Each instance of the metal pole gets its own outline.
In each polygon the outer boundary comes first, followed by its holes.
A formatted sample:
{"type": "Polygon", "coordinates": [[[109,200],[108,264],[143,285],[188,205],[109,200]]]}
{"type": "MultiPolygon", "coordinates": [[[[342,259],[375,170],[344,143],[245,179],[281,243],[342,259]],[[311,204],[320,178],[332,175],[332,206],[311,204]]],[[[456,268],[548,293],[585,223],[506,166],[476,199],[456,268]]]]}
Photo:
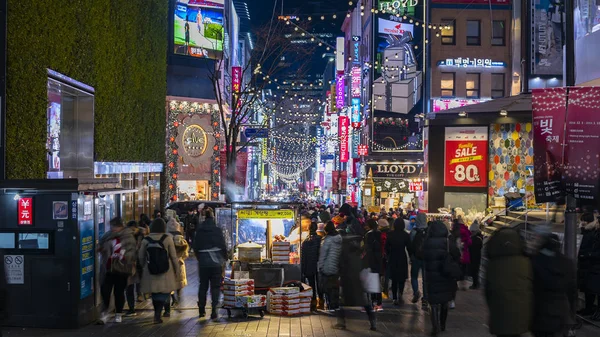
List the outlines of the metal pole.
{"type": "Polygon", "coordinates": [[[576,81],[575,74],[575,43],[574,36],[575,38],[574,25],[574,0],[565,0],[566,27],[565,31],[566,35],[565,44],[566,47],[565,60],[566,67],[565,72],[566,86],[574,86],[576,81]]]}

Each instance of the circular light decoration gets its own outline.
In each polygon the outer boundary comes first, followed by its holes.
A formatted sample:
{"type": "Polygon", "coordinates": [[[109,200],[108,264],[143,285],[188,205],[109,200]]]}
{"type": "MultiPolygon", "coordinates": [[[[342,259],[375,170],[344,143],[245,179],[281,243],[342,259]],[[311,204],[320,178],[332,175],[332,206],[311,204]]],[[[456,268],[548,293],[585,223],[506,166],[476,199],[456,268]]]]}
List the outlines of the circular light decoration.
{"type": "Polygon", "coordinates": [[[183,134],[183,146],[186,154],[193,158],[202,156],[206,151],[208,141],[206,133],[202,127],[198,125],[191,125],[186,127],[183,134]]]}

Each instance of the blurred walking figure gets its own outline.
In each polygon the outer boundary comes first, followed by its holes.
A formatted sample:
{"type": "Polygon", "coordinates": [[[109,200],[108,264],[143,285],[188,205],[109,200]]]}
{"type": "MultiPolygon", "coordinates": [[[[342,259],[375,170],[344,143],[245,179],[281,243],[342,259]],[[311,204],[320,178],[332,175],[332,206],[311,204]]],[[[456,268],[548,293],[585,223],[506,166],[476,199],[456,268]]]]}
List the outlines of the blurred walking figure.
{"type": "Polygon", "coordinates": [[[423,251],[424,257],[424,288],[427,295],[427,300],[431,309],[432,336],[437,335],[441,330],[445,332],[449,306],[449,302],[455,298],[457,287],[456,279],[443,273],[444,268],[446,263],[452,262],[457,264],[460,259],[460,253],[459,249],[449,235],[448,229],[444,223],[440,221],[434,221],[429,223],[427,238],[424,243],[423,251]]]}
{"type": "Polygon", "coordinates": [[[376,331],[376,317],[371,303],[371,299],[367,296],[360,278],[360,274],[362,270],[361,263],[361,257],[362,251],[361,247],[362,237],[353,232],[342,235],[342,257],[339,264],[340,274],[340,281],[342,297],[340,306],[336,313],[337,318],[337,322],[334,326],[334,329],[346,329],[346,324],[344,307],[362,306],[366,312],[369,320],[371,331],[376,331]]]}
{"type": "MultiPolygon", "coordinates": [[[[370,268],[372,273],[382,274],[383,258],[382,250],[381,233],[378,229],[378,223],[372,219],[367,221],[367,225],[370,230],[365,234],[364,245],[364,249],[363,268],[370,268]]],[[[383,311],[382,302],[382,294],[380,292],[376,294],[371,294],[371,299],[375,304],[374,311],[383,311]]]]}
{"type": "Polygon", "coordinates": [[[584,213],[581,218],[581,232],[583,236],[578,255],[578,288],[585,293],[585,308],[577,313],[583,316],[592,315],[592,319],[597,321],[600,320],[600,225],[598,221],[592,213],[584,213]],[[593,305],[598,299],[598,307],[593,305]]]}
{"type": "MultiPolygon", "coordinates": [[[[423,251],[423,246],[425,241],[427,230],[427,219],[425,213],[418,213],[415,226],[410,232],[410,244],[409,248],[411,263],[411,282],[413,293],[412,303],[417,303],[421,297],[421,293],[419,290],[419,286],[418,282],[419,272],[423,270],[423,260],[424,256],[423,251]]],[[[422,308],[427,309],[427,303],[425,298],[422,299],[422,308]]],[[[421,288],[424,289],[423,282],[421,288]]],[[[421,272],[422,276],[423,272],[421,272]]]]}
{"type": "Polygon", "coordinates": [[[313,293],[311,305],[311,311],[314,312],[318,309],[323,309],[323,303],[321,294],[319,290],[320,286],[317,281],[318,275],[318,269],[319,253],[321,245],[321,238],[317,233],[318,226],[316,222],[311,222],[309,235],[303,242],[301,248],[301,267],[302,279],[304,280],[308,279],[308,283],[313,290],[313,293]],[[317,305],[317,298],[319,299],[319,303],[317,305]]]}
{"type": "Polygon", "coordinates": [[[503,228],[496,231],[487,242],[487,251],[488,261],[485,280],[485,295],[489,309],[489,329],[491,334],[499,336],[518,336],[529,331],[532,322],[533,304],[533,273],[530,259],[523,254],[524,245],[517,231],[510,228],[503,228]]]}
{"type": "Polygon", "coordinates": [[[479,222],[476,220],[469,228],[471,234],[471,238],[472,244],[469,248],[471,262],[469,265],[469,274],[472,278],[473,282],[470,289],[479,289],[480,285],[480,281],[479,272],[480,271],[483,243],[483,235],[481,231],[479,222]]]}
{"type": "Polygon", "coordinates": [[[177,288],[176,293],[171,295],[171,300],[168,300],[165,306],[165,311],[168,313],[166,317],[170,316],[170,306],[178,306],[182,301],[182,290],[187,284],[187,278],[186,273],[185,260],[189,255],[189,246],[187,240],[185,239],[181,225],[177,222],[175,217],[171,217],[167,225],[168,231],[173,237],[179,266],[179,272],[177,276],[177,288]]]}
{"type": "Polygon", "coordinates": [[[537,240],[540,244],[538,252],[532,257],[533,279],[534,309],[532,331],[535,337],[551,337],[562,336],[569,322],[569,315],[571,311],[571,301],[575,295],[576,281],[576,273],[574,263],[561,253],[561,245],[557,235],[550,233],[550,227],[543,232],[538,234],[537,240]]]}
{"type": "Polygon", "coordinates": [[[177,276],[179,273],[179,265],[175,248],[172,236],[166,233],[167,227],[165,221],[161,218],[157,218],[150,224],[150,234],[143,239],[139,252],[139,261],[144,267],[141,281],[142,291],[145,293],[151,293],[154,310],[154,323],[158,324],[163,322],[161,318],[162,311],[171,293],[177,289],[177,276]]]}
{"type": "Polygon", "coordinates": [[[330,311],[339,309],[339,282],[338,284],[340,261],[342,250],[342,238],[337,231],[333,222],[329,221],[324,228],[326,235],[322,240],[318,261],[318,268],[321,286],[328,302],[328,308],[330,311]]]}
{"type": "Polygon", "coordinates": [[[125,316],[136,316],[135,306],[136,298],[136,291],[137,293],[137,298],[142,298],[141,285],[140,283],[143,267],[137,260],[138,252],[142,241],[145,235],[147,235],[146,228],[144,227],[139,227],[135,221],[129,221],[127,224],[127,228],[130,228],[133,232],[134,237],[136,242],[135,263],[134,273],[128,278],[128,284],[126,290],[126,298],[128,305],[129,309],[125,314],[125,316]]]}
{"type": "Polygon", "coordinates": [[[204,317],[206,314],[205,310],[207,293],[210,287],[211,295],[211,319],[216,319],[218,316],[218,305],[220,297],[220,290],[224,263],[227,261],[227,249],[223,233],[221,229],[217,227],[212,210],[209,208],[204,211],[205,220],[196,230],[196,235],[194,241],[194,251],[198,260],[199,278],[200,283],[198,297],[199,317],[204,317]]]}
{"type": "Polygon", "coordinates": [[[405,224],[403,219],[396,219],[394,223],[394,230],[388,233],[385,245],[386,256],[388,257],[389,275],[392,280],[392,287],[393,305],[399,305],[405,302],[402,297],[406,280],[408,277],[408,263],[407,254],[410,244],[410,236],[405,230],[405,224]]]}
{"type": "Polygon", "coordinates": [[[103,309],[99,323],[103,324],[107,322],[111,297],[114,289],[115,311],[115,322],[121,322],[122,318],[125,301],[125,293],[127,286],[129,277],[134,274],[135,268],[137,247],[132,228],[124,226],[122,219],[119,216],[110,220],[110,230],[103,235],[99,242],[98,249],[102,256],[101,281],[101,292],[103,303],[103,309]]]}
{"type": "Polygon", "coordinates": [[[194,237],[196,229],[199,223],[199,219],[197,214],[197,210],[193,207],[188,210],[188,214],[187,215],[184,219],[184,227],[185,237],[189,244],[191,245],[193,242],[194,237]]]}
{"type": "MultiPolygon", "coordinates": [[[[467,283],[466,278],[469,273],[468,267],[471,262],[470,253],[470,248],[472,244],[471,233],[469,229],[465,224],[465,216],[463,211],[459,209],[457,212],[456,217],[452,225],[452,235],[458,240],[457,242],[458,246],[461,250],[461,257],[460,261],[462,273],[462,277],[459,281],[459,286],[461,290],[467,290],[467,283]]],[[[453,302],[450,308],[454,307],[453,302]]]]}

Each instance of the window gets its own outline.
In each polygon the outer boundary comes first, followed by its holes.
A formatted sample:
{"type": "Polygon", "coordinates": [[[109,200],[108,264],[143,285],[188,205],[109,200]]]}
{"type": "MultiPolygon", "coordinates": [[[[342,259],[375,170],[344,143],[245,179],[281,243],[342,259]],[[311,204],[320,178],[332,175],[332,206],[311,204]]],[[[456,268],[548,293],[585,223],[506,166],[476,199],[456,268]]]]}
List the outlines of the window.
{"type": "Polygon", "coordinates": [[[480,20],[467,20],[467,45],[477,45],[477,46],[481,45],[481,41],[480,30],[481,23],[480,20]]]}
{"type": "Polygon", "coordinates": [[[455,20],[449,19],[444,19],[442,20],[441,31],[441,41],[442,45],[455,45],[455,20]]]}
{"type": "Polygon", "coordinates": [[[467,98],[479,98],[480,96],[480,74],[478,73],[467,73],[466,88],[466,94],[467,98]]]}
{"type": "Polygon", "coordinates": [[[504,46],[505,44],[505,21],[501,20],[495,20],[493,21],[492,30],[492,45],[495,46],[504,46]]]}
{"type": "Polygon", "coordinates": [[[441,96],[444,97],[454,97],[455,95],[455,73],[451,73],[443,72],[441,75],[441,96]]]}
{"type": "Polygon", "coordinates": [[[505,84],[504,82],[505,78],[505,74],[501,73],[497,73],[495,74],[491,74],[491,98],[501,98],[505,96],[505,84]]]}

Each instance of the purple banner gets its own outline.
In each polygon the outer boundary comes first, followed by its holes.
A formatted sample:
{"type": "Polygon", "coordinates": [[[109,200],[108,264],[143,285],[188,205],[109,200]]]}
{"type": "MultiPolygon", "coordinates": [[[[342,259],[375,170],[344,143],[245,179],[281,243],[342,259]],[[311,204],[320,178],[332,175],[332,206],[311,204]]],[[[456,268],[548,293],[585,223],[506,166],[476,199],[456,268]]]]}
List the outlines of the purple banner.
{"type": "Polygon", "coordinates": [[[336,82],[336,107],[338,110],[343,108],[345,104],[345,76],[343,70],[342,72],[338,72],[336,82]]]}

